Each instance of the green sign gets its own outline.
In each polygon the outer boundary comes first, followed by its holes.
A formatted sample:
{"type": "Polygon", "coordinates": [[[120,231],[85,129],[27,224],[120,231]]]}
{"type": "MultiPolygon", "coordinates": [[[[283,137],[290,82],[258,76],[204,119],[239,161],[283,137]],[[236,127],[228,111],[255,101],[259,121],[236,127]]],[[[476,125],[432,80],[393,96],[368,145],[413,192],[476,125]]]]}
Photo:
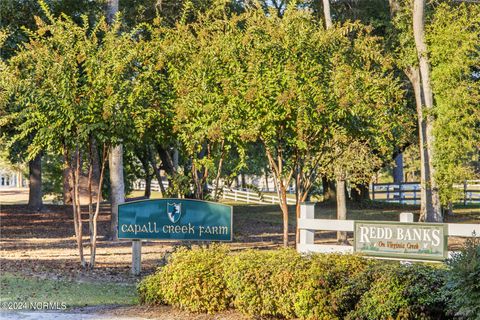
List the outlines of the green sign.
{"type": "Polygon", "coordinates": [[[130,202],[119,205],[118,214],[118,234],[120,239],[156,239],[167,240],[232,241],[232,207],[227,205],[204,201],[185,199],[156,199],[154,200],[149,200],[130,202]]]}
{"type": "Polygon", "coordinates": [[[386,257],[404,259],[435,260],[443,260],[448,257],[447,244],[447,225],[438,223],[415,223],[381,222],[355,221],[354,232],[354,251],[371,256],[386,257]]]}

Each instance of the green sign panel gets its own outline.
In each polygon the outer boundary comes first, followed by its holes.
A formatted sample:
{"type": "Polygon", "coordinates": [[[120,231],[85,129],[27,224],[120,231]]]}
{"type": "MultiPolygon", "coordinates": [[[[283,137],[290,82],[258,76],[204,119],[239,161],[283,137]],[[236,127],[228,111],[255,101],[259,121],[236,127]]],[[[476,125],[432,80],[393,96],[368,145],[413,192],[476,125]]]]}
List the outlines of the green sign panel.
{"type": "Polygon", "coordinates": [[[232,207],[227,205],[204,201],[185,199],[156,199],[154,200],[149,200],[130,202],[119,205],[118,216],[118,234],[120,239],[156,239],[167,240],[232,241],[232,207]]]}
{"type": "Polygon", "coordinates": [[[447,225],[438,223],[415,223],[381,222],[356,221],[354,228],[354,251],[371,256],[386,257],[404,259],[435,260],[443,260],[448,257],[447,244],[447,225]]]}

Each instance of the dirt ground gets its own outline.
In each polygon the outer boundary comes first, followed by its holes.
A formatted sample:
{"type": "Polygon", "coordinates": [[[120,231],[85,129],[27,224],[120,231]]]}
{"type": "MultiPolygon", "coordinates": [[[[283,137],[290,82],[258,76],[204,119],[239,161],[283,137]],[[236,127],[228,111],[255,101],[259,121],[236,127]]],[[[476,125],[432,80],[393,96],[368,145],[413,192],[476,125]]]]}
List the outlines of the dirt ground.
{"type": "MultiPolygon", "coordinates": [[[[32,212],[24,205],[1,205],[0,210],[0,242],[1,254],[0,258],[1,270],[55,279],[61,278],[78,281],[114,281],[131,283],[139,279],[130,275],[131,257],[131,241],[110,241],[106,240],[107,231],[110,223],[109,206],[103,204],[99,219],[99,238],[97,250],[97,264],[94,271],[84,271],[80,269],[74,233],[74,229],[71,210],[69,206],[45,205],[41,212],[32,212]]],[[[257,221],[253,224],[246,223],[239,218],[234,225],[235,239],[230,245],[234,249],[241,249],[249,247],[262,248],[269,248],[281,245],[281,227],[273,223],[257,221]]],[[[144,242],[142,246],[142,275],[153,272],[157,266],[165,261],[165,254],[182,243],[178,242],[160,242],[144,242]]],[[[84,235],[88,235],[88,216],[83,214],[84,235]]],[[[89,244],[88,236],[84,236],[84,242],[89,244]]],[[[89,249],[87,244],[86,252],[88,256],[89,249]]]]}
{"type": "MultiPolygon", "coordinates": [[[[153,272],[157,267],[165,262],[166,253],[171,252],[175,246],[181,245],[181,242],[144,242],[142,246],[142,273],[139,277],[130,275],[131,259],[131,241],[110,241],[105,239],[110,222],[109,205],[103,205],[99,217],[99,238],[97,252],[97,265],[93,271],[85,271],[80,268],[74,233],[72,214],[70,206],[45,205],[41,212],[32,212],[24,205],[2,205],[0,207],[0,271],[48,279],[57,279],[81,282],[113,282],[131,284],[137,283],[142,277],[153,272]]],[[[166,306],[99,306],[69,310],[81,314],[101,314],[113,317],[120,316],[177,320],[181,319],[198,320],[223,319],[230,320],[243,318],[239,313],[231,311],[213,315],[191,314],[166,306]]],[[[263,221],[247,222],[249,217],[234,219],[235,240],[230,245],[233,249],[256,248],[271,248],[281,246],[281,225],[275,222],[263,221]]],[[[88,216],[83,214],[84,234],[87,235],[88,216]]],[[[88,237],[84,237],[84,242],[88,244],[88,237]]],[[[86,253],[88,258],[89,249],[87,244],[86,253]]],[[[276,210],[274,205],[268,210],[276,210]]],[[[202,243],[190,243],[193,245],[202,243]]],[[[293,232],[291,240],[293,243],[293,232]]]]}
{"type": "MultiPolygon", "coordinates": [[[[77,281],[108,281],[134,283],[138,278],[130,275],[131,257],[131,241],[108,241],[106,237],[110,221],[108,204],[102,205],[99,220],[99,238],[97,252],[97,265],[94,271],[84,271],[80,268],[75,241],[71,207],[58,205],[45,205],[41,212],[32,212],[24,205],[4,205],[0,206],[0,263],[1,270],[55,279],[61,278],[77,281]]],[[[229,244],[232,249],[259,248],[274,248],[282,245],[282,225],[278,206],[234,206],[234,241],[229,244]]],[[[181,242],[165,242],[157,241],[155,242],[144,242],[142,248],[142,275],[153,272],[157,266],[165,263],[165,255],[181,242]]],[[[455,222],[475,223],[480,221],[479,209],[455,218],[455,222]]],[[[316,237],[316,242],[334,242],[335,232],[320,232],[316,237]]],[[[392,216],[387,220],[396,220],[403,208],[380,211],[385,217],[392,216]]],[[[376,218],[370,213],[362,213],[373,210],[366,209],[354,211],[352,219],[360,215],[367,220],[376,218]]],[[[462,238],[449,238],[449,250],[456,250],[463,242],[462,238]]],[[[87,257],[89,252],[88,243],[88,216],[84,213],[84,239],[87,244],[86,251],[87,257]]],[[[334,213],[334,208],[319,204],[317,210],[326,213],[326,218],[334,213]]],[[[289,221],[292,221],[290,239],[293,244],[294,238],[294,218],[293,211],[289,221]]],[[[191,245],[200,244],[191,241],[191,245]]]]}

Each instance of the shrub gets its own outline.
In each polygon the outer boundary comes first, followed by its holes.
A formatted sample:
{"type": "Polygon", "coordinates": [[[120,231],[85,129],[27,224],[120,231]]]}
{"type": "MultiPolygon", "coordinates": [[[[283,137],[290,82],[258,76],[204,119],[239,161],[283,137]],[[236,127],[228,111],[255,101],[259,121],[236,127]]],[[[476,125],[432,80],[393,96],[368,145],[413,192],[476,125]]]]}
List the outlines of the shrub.
{"type": "Polygon", "coordinates": [[[354,255],[330,254],[303,256],[292,250],[285,249],[264,251],[248,250],[233,254],[224,245],[191,249],[181,248],[172,255],[167,264],[153,275],[147,277],[137,286],[141,303],[159,304],[163,303],[173,305],[188,311],[211,313],[227,309],[231,304],[240,312],[253,317],[271,317],[313,319],[442,319],[447,318],[445,296],[449,297],[453,311],[461,310],[463,316],[468,317],[478,311],[478,271],[478,251],[468,249],[450,262],[449,286],[445,286],[447,269],[437,266],[415,264],[410,265],[367,259],[354,255]],[[445,288],[453,291],[450,296],[444,293],[445,288]]]}
{"type": "Polygon", "coordinates": [[[442,319],[446,318],[445,311],[445,305],[442,290],[445,280],[445,270],[440,268],[427,265],[402,265],[396,263],[380,265],[375,272],[375,280],[372,284],[370,289],[362,296],[355,310],[348,315],[347,319],[442,319]]]}
{"type": "Polygon", "coordinates": [[[372,278],[370,270],[376,262],[373,260],[368,260],[355,255],[327,254],[309,256],[309,268],[306,273],[306,281],[298,292],[295,301],[295,312],[298,317],[309,319],[343,319],[348,312],[353,309],[363,293],[367,291],[370,285],[372,278]]]}
{"type": "Polygon", "coordinates": [[[139,285],[139,292],[142,302],[149,303],[166,303],[191,312],[204,312],[211,313],[227,309],[231,301],[231,296],[227,290],[226,283],[224,279],[225,265],[229,252],[226,246],[215,245],[210,248],[204,247],[200,247],[189,250],[182,247],[172,255],[168,264],[164,267],[158,270],[156,274],[145,278],[139,285]]]}
{"type": "Polygon", "coordinates": [[[145,304],[164,304],[166,303],[163,296],[162,287],[160,284],[162,275],[160,271],[156,273],[146,277],[138,284],[137,289],[138,294],[140,303],[145,304]]]}
{"type": "Polygon", "coordinates": [[[231,257],[227,277],[227,283],[229,291],[233,294],[234,298],[233,303],[236,309],[245,314],[252,316],[277,316],[292,318],[295,314],[294,305],[295,295],[299,287],[305,280],[305,271],[307,268],[307,260],[293,250],[283,249],[272,251],[262,251],[250,250],[242,252],[231,257]]]}
{"type": "Polygon", "coordinates": [[[447,280],[445,287],[446,297],[447,297],[449,310],[457,317],[465,319],[480,319],[480,238],[476,237],[467,241],[465,246],[447,262],[448,267],[447,280]]]}

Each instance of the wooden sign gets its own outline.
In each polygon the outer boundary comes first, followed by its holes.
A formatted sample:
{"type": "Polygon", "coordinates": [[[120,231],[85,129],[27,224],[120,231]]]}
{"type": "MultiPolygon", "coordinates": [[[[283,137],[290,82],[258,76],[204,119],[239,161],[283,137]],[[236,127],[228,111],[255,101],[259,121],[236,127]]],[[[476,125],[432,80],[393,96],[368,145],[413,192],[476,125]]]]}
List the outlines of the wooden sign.
{"type": "Polygon", "coordinates": [[[360,253],[370,256],[406,259],[433,260],[442,260],[446,259],[448,255],[447,246],[447,225],[439,223],[417,223],[385,222],[355,221],[354,228],[354,251],[360,253]]]}

